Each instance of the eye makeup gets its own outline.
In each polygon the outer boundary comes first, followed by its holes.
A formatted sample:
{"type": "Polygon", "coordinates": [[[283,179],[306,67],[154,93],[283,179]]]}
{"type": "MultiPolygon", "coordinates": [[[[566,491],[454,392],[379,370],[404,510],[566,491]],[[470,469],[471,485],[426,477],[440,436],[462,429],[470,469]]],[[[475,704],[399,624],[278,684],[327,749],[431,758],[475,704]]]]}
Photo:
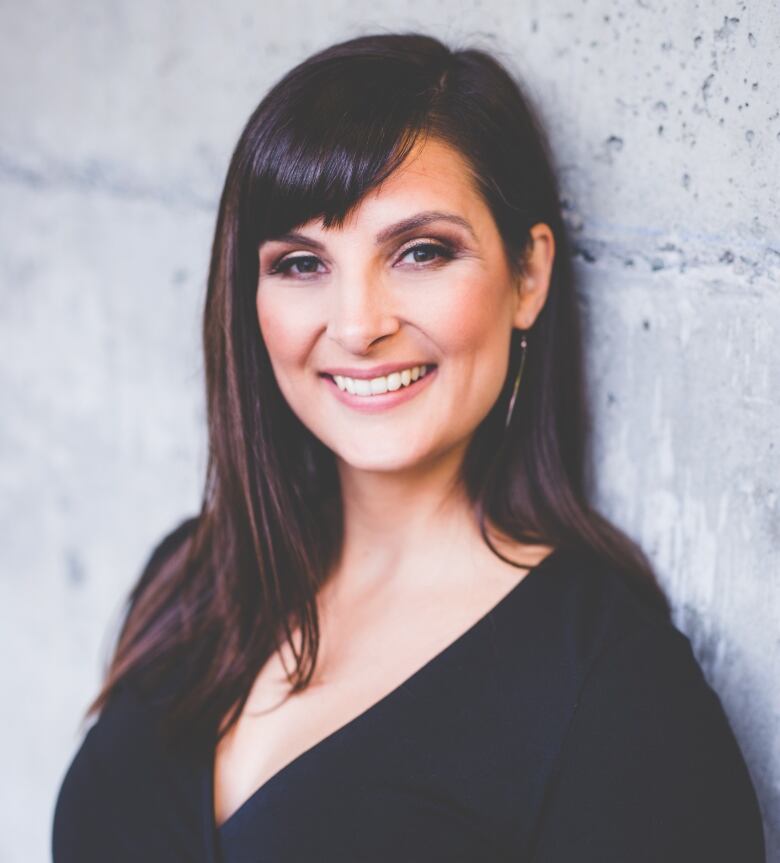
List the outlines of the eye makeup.
{"type": "MultiPolygon", "coordinates": [[[[418,252],[435,255],[435,258],[401,265],[404,269],[423,270],[440,267],[458,256],[462,247],[460,243],[444,237],[429,237],[421,241],[417,240],[402,248],[397,253],[397,260],[396,264],[412,253],[418,252]]],[[[278,275],[283,278],[298,276],[304,278],[308,275],[318,275],[315,271],[294,272],[292,267],[305,263],[321,261],[316,255],[306,254],[285,253],[275,259],[265,271],[266,276],[278,275]]]]}

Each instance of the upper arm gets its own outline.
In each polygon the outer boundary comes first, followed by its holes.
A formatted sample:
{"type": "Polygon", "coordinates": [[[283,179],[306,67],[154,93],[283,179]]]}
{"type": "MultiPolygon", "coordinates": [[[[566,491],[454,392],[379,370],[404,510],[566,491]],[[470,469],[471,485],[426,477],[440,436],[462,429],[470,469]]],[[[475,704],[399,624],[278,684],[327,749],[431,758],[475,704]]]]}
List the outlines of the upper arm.
{"type": "Polygon", "coordinates": [[[749,773],[718,696],[708,685],[686,639],[680,632],[651,629],[610,646],[594,666],[584,684],[546,796],[531,859],[534,863],[619,863],[688,863],[692,861],[764,863],[764,840],[760,812],[749,773]]]}
{"type": "Polygon", "coordinates": [[[157,734],[157,709],[130,685],[121,685],[110,698],[98,719],[87,733],[64,778],[56,803],[51,840],[54,863],[177,863],[197,859],[200,842],[200,761],[175,756],[157,734]]]}
{"type": "Polygon", "coordinates": [[[56,863],[73,863],[98,859],[104,839],[98,828],[102,823],[100,816],[101,804],[105,790],[95,757],[94,748],[95,726],[87,732],[70,764],[58,791],[54,812],[51,839],[52,860],[56,863]]]}
{"type": "MultiPolygon", "coordinates": [[[[87,732],[71,761],[57,794],[51,832],[52,858],[57,863],[84,863],[141,859],[133,851],[136,842],[144,842],[149,853],[154,844],[134,822],[142,813],[144,826],[155,825],[165,817],[166,790],[170,785],[166,771],[168,764],[152,731],[152,716],[147,705],[126,681],[120,681],[111,692],[98,718],[87,732]]],[[[154,547],[130,596],[130,610],[171,556],[177,552],[194,530],[197,518],[188,518],[183,521],[154,547]]],[[[158,858],[147,855],[145,859],[176,859],[167,851],[167,857],[158,858]]],[[[182,673],[174,667],[171,674],[182,673]]]]}

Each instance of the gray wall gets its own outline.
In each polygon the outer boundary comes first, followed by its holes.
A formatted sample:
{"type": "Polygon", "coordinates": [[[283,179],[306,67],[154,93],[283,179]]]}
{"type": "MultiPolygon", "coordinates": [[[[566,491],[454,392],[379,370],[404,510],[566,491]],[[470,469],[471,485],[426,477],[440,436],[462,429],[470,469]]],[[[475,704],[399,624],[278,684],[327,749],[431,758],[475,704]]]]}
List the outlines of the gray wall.
{"type": "Polygon", "coordinates": [[[47,859],[54,793],[78,741],[78,719],[97,684],[124,597],[156,539],[197,506],[205,456],[198,325],[216,204],[231,150],[241,127],[268,86],[293,64],[325,44],[377,28],[410,28],[494,47],[524,77],[550,131],[576,246],[595,410],[594,491],[599,507],[647,550],[673,603],[677,625],[690,636],[707,676],[720,696],[753,774],[765,816],[770,861],[780,861],[779,630],[780,321],[778,201],[780,166],[780,14],[773,0],[715,2],[486,0],[381,4],[375,18],[359,20],[348,3],[273,3],[141,2],[3,2],[0,6],[0,394],[4,408],[0,432],[0,596],[3,712],[0,860],[33,863],[47,859]]]}

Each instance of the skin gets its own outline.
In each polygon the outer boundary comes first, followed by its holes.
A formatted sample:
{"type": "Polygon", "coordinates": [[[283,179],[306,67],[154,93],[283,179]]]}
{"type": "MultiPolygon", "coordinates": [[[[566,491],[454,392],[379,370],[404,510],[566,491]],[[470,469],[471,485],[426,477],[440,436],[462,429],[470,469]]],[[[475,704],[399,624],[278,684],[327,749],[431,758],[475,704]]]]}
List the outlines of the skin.
{"type": "MultiPolygon", "coordinates": [[[[342,558],[317,597],[322,631],[317,668],[310,688],[287,700],[285,672],[294,666],[288,646],[270,658],[259,674],[240,720],[219,745],[215,760],[215,819],[219,824],[279,769],[384,697],[478,620],[528,573],[498,559],[484,543],[474,516],[455,480],[470,437],[494,404],[505,381],[512,327],[529,329],[546,302],[555,249],[551,228],[541,222],[531,228],[533,243],[521,276],[512,276],[493,215],[478,193],[460,152],[435,139],[428,139],[379,187],[364,198],[341,229],[324,230],[319,220],[298,227],[295,232],[324,245],[318,251],[301,242],[269,240],[259,247],[258,320],[279,387],[295,414],[336,456],[344,498],[345,538],[342,558]],[[318,372],[333,366],[371,367],[381,363],[410,360],[438,364],[436,377],[416,397],[380,413],[363,414],[341,403],[318,372]],[[461,216],[472,228],[439,220],[378,245],[374,236],[385,227],[421,212],[434,210],[461,216]],[[450,261],[431,250],[410,253],[411,246],[446,241],[456,249],[450,261]],[[281,257],[300,261],[285,274],[270,272],[281,257]]],[[[533,566],[550,553],[551,547],[521,545],[491,529],[493,541],[504,555],[533,566]]]]}
{"type": "MultiPolygon", "coordinates": [[[[259,248],[258,319],[280,390],[301,421],[335,453],[342,482],[346,519],[345,558],[360,563],[360,569],[345,567],[362,582],[379,580],[365,566],[396,579],[417,567],[407,566],[427,553],[450,512],[451,486],[471,435],[493,405],[505,380],[511,327],[530,328],[546,300],[555,244],[549,226],[537,223],[532,230],[534,245],[522,278],[512,279],[491,211],[477,193],[460,154],[432,138],[357,208],[342,230],[325,231],[318,222],[302,226],[298,232],[325,244],[327,252],[315,253],[301,245],[268,241],[259,248]],[[438,364],[437,380],[425,393],[396,408],[373,415],[361,414],[339,403],[317,372],[335,365],[370,367],[384,361],[425,359],[438,364]],[[375,245],[374,236],[382,227],[427,209],[455,213],[470,221],[477,239],[459,227],[440,221],[384,246],[375,245]],[[461,247],[454,261],[435,260],[430,253],[418,264],[413,254],[399,254],[414,241],[434,240],[442,236],[456,239],[461,247]],[[301,261],[287,276],[266,274],[281,254],[301,261]]],[[[470,522],[471,516],[458,501],[454,507],[470,522]]]]}

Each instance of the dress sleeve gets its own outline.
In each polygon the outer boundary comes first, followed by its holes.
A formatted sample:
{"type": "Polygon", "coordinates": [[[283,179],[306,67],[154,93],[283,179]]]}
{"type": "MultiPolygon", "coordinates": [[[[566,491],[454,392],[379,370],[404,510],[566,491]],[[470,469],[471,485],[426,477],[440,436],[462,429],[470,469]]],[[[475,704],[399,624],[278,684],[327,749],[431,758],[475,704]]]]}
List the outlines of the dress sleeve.
{"type": "Polygon", "coordinates": [[[56,863],[80,863],[99,860],[102,854],[106,852],[103,833],[94,826],[101,823],[102,801],[107,790],[96,759],[94,749],[95,725],[87,733],[67,771],[58,792],[54,813],[51,840],[52,860],[56,863]]]}
{"type": "Polygon", "coordinates": [[[766,863],[761,815],[751,777],[718,696],[707,683],[687,638],[678,629],[654,627],[621,639],[603,652],[586,678],[553,775],[548,786],[530,861],[536,863],[692,863],[697,860],[712,863],[766,863]]]}
{"type": "MultiPolygon", "coordinates": [[[[174,799],[169,792],[176,774],[160,750],[152,731],[152,716],[147,705],[127,682],[121,682],[115,689],[78,747],[66,772],[56,797],[50,836],[53,863],[118,863],[191,860],[195,857],[175,853],[174,840],[168,840],[182,824],[187,828],[193,820],[189,786],[174,799]],[[157,857],[155,849],[163,848],[157,857]]],[[[187,537],[197,521],[191,517],[181,523],[155,546],[131,595],[130,607],[148,586],[165,561],[187,537]]],[[[188,835],[175,841],[184,846],[192,840],[188,835]]]]}

